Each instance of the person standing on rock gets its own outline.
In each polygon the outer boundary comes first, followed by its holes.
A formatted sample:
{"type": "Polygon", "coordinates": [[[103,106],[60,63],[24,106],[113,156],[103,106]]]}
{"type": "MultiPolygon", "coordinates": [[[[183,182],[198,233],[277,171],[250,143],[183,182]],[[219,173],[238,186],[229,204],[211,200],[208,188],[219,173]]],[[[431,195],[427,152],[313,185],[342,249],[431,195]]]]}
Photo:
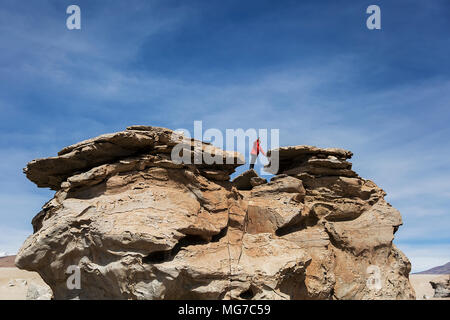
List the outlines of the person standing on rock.
{"type": "Polygon", "coordinates": [[[266,155],[261,147],[259,136],[255,142],[254,141],[253,147],[251,153],[251,158],[250,165],[249,169],[254,169],[254,165],[258,156],[260,152],[265,156],[267,156],[266,155]]]}

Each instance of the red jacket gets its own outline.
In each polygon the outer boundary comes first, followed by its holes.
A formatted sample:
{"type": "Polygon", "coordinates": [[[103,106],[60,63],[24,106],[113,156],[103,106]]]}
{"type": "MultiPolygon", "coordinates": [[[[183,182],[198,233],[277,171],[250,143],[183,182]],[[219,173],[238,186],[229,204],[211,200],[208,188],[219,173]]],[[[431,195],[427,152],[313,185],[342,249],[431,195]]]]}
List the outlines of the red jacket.
{"type": "Polygon", "coordinates": [[[265,154],[262,148],[261,148],[259,140],[256,140],[253,145],[253,148],[251,152],[252,155],[259,155],[259,151],[260,152],[265,156],[265,154]]]}

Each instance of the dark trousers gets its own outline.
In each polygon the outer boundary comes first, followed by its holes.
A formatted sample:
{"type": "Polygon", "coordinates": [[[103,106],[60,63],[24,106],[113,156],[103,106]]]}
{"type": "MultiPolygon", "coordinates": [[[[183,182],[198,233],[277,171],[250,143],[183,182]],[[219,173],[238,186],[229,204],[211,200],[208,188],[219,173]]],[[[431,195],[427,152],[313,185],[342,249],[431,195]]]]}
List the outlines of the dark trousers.
{"type": "Polygon", "coordinates": [[[257,158],[257,155],[251,154],[251,156],[250,167],[248,168],[253,169],[257,158]]]}

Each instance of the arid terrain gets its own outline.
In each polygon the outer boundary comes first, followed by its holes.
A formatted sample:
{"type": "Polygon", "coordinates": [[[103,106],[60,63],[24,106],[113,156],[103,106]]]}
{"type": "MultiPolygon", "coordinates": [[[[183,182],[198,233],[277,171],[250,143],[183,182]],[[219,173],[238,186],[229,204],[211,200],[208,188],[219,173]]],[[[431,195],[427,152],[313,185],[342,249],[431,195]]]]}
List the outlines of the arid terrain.
{"type": "Polygon", "coordinates": [[[444,277],[449,277],[450,275],[425,274],[411,274],[409,278],[412,285],[416,293],[416,299],[419,300],[429,299],[438,300],[450,300],[450,298],[433,298],[434,290],[431,285],[429,281],[444,277]]]}

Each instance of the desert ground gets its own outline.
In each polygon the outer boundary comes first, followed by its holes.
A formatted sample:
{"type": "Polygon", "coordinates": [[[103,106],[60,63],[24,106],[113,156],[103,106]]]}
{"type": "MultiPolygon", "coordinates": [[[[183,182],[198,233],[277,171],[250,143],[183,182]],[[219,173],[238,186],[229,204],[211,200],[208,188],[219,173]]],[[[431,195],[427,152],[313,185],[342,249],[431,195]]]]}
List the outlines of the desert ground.
{"type": "Polygon", "coordinates": [[[450,300],[450,298],[433,298],[434,290],[431,286],[429,282],[436,279],[443,277],[449,277],[449,275],[424,274],[413,274],[409,277],[412,285],[416,293],[416,299],[419,300],[429,299],[438,300],[450,300]]]}
{"type": "MultiPolygon", "coordinates": [[[[29,287],[41,288],[47,286],[37,273],[21,270],[14,266],[14,257],[6,257],[4,258],[0,258],[0,300],[25,300],[33,295],[33,291],[29,287]]],[[[410,279],[411,283],[415,290],[417,299],[419,300],[430,299],[437,300],[433,297],[434,291],[429,282],[430,281],[440,277],[448,277],[449,275],[417,274],[411,274],[410,279]]],[[[450,300],[450,298],[446,298],[445,300],[450,300]]]]}
{"type": "Polygon", "coordinates": [[[28,298],[32,297],[37,288],[47,287],[47,286],[38,274],[34,272],[30,272],[19,269],[15,267],[0,267],[0,300],[26,300],[28,294],[28,298]]]}

